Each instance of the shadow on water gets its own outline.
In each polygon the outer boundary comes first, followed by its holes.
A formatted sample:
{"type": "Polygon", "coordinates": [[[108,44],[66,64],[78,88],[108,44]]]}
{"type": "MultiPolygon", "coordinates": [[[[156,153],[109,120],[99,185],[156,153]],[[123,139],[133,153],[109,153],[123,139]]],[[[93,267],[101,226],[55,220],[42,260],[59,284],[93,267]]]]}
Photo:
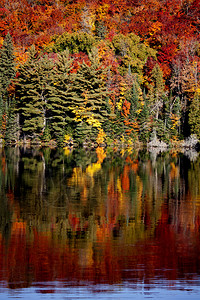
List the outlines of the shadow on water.
{"type": "Polygon", "coordinates": [[[99,148],[90,152],[83,149],[52,149],[48,148],[36,149],[4,148],[0,150],[0,185],[1,189],[0,212],[0,293],[4,298],[15,297],[25,298],[31,295],[36,298],[45,294],[53,294],[55,298],[63,297],[67,293],[69,299],[81,298],[86,299],[94,297],[100,299],[112,298],[151,297],[172,297],[194,297],[199,296],[200,270],[200,174],[199,170],[200,160],[198,153],[156,152],[148,152],[144,150],[121,151],[99,148]]]}

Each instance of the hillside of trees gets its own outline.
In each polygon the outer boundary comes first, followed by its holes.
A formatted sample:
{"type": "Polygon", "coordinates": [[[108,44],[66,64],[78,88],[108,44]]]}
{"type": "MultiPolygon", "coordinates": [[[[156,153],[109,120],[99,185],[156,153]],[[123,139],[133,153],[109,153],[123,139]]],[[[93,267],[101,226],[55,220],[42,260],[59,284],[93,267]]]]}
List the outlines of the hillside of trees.
{"type": "Polygon", "coordinates": [[[109,144],[122,142],[128,144],[139,142],[146,144],[156,138],[170,145],[185,139],[194,134],[200,139],[200,53],[199,34],[200,0],[194,0],[98,0],[78,0],[74,1],[64,0],[0,0],[0,142],[7,144],[32,143],[75,143],[80,145],[84,143],[109,144]]]}

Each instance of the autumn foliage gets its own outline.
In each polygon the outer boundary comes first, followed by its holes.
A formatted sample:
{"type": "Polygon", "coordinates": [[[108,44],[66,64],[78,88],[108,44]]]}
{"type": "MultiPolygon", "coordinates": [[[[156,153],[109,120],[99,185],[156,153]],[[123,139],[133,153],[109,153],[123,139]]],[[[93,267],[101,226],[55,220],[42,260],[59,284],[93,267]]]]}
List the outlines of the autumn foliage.
{"type": "MultiPolygon", "coordinates": [[[[30,47],[34,46],[40,61],[46,55],[56,63],[56,55],[68,49],[72,60],[69,73],[76,74],[83,63],[94,65],[90,56],[92,49],[98,49],[99,63],[98,68],[104,68],[106,73],[102,76],[107,92],[107,102],[103,104],[113,121],[105,125],[103,129],[114,133],[113,138],[123,134],[147,142],[151,139],[152,132],[156,130],[159,139],[167,141],[179,139],[192,133],[199,135],[199,120],[197,115],[193,112],[193,108],[199,100],[199,70],[200,66],[199,51],[199,0],[158,0],[145,1],[112,0],[87,1],[83,0],[71,1],[59,0],[55,1],[41,0],[36,1],[28,0],[0,0],[0,45],[3,50],[5,46],[5,38],[9,33],[12,38],[16,72],[28,61],[30,47]],[[131,93],[131,88],[135,84],[135,91],[131,93]],[[123,125],[124,131],[117,130],[123,125]]],[[[11,114],[4,107],[5,101],[11,103],[15,97],[15,86],[12,82],[12,95],[6,95],[9,100],[3,100],[0,118],[4,127],[3,114],[11,114]]],[[[19,117],[18,126],[20,130],[17,135],[20,139],[24,135],[23,128],[23,118],[19,117]]],[[[16,94],[16,105],[19,113],[21,104],[20,96],[16,94]]],[[[39,139],[48,129],[45,124],[41,131],[33,135],[39,134],[39,139]]],[[[70,124],[71,131],[76,136],[74,124],[70,124]]],[[[90,128],[91,134],[97,136],[98,132],[90,128]]],[[[79,126],[86,127],[85,121],[79,126]]],[[[0,134],[4,138],[4,128],[0,134]]],[[[20,79],[20,72],[18,72],[16,77],[20,79]]],[[[66,117],[72,119],[72,114],[66,117]]],[[[63,135],[67,133],[65,127],[63,135]]],[[[5,95],[5,90],[0,93],[5,95]]]]}

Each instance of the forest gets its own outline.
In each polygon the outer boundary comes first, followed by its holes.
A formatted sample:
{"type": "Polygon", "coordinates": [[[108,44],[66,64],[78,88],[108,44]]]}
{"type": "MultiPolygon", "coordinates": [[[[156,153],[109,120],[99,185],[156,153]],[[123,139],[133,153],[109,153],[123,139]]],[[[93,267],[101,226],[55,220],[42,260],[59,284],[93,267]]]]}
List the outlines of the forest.
{"type": "Polygon", "coordinates": [[[138,143],[145,145],[156,139],[167,145],[177,145],[192,136],[200,139],[200,45],[199,47],[200,0],[87,0],[0,0],[0,144],[29,144],[81,145],[118,145],[122,143],[126,145],[134,145],[138,143]]]}

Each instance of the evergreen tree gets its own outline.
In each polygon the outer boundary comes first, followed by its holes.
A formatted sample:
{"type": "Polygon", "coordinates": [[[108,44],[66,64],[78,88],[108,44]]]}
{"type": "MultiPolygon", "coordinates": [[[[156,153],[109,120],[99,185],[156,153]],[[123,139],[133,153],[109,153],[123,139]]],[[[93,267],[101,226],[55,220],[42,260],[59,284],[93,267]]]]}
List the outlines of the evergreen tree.
{"type": "Polygon", "coordinates": [[[144,100],[141,98],[142,94],[142,90],[141,89],[138,81],[138,77],[136,76],[133,83],[132,87],[130,100],[131,102],[131,117],[135,119],[136,121],[138,114],[138,110],[142,109],[141,108],[141,104],[140,102],[144,100]]]}
{"type": "Polygon", "coordinates": [[[14,60],[13,45],[11,35],[8,33],[4,39],[2,48],[0,48],[0,91],[1,97],[7,96],[7,89],[15,75],[15,65],[14,60]]]}
{"type": "Polygon", "coordinates": [[[10,144],[14,143],[14,144],[18,142],[19,140],[20,129],[19,124],[19,115],[20,114],[16,113],[16,103],[14,99],[9,107],[7,115],[7,121],[5,133],[5,139],[6,143],[10,144]]]}
{"type": "Polygon", "coordinates": [[[73,91],[73,74],[69,71],[71,71],[72,59],[69,58],[69,52],[66,50],[58,55],[58,60],[56,61],[54,69],[52,70],[52,74],[54,83],[53,85],[49,85],[48,89],[49,97],[48,95],[47,114],[47,119],[48,125],[53,137],[55,137],[58,141],[62,141],[65,133],[70,133],[73,121],[73,116],[71,112],[70,107],[72,105],[73,91]]]}
{"type": "Polygon", "coordinates": [[[2,97],[0,97],[0,145],[2,141],[3,138],[4,140],[5,135],[6,125],[7,111],[6,107],[7,108],[4,102],[2,97]]]}
{"type": "Polygon", "coordinates": [[[196,92],[190,106],[189,111],[189,124],[191,128],[191,133],[196,134],[199,140],[200,138],[200,94],[197,92],[196,92]]]}
{"type": "Polygon", "coordinates": [[[174,139],[176,140],[180,135],[180,127],[181,111],[181,107],[180,98],[176,96],[174,97],[170,91],[170,94],[163,97],[163,117],[164,127],[163,140],[164,140],[169,143],[169,139],[174,139]]]}
{"type": "Polygon", "coordinates": [[[149,86],[149,91],[147,96],[148,98],[149,105],[150,111],[153,121],[153,131],[157,134],[159,138],[162,138],[164,134],[164,120],[162,115],[163,111],[163,107],[164,89],[164,84],[163,73],[159,65],[157,64],[156,64],[153,69],[151,73],[151,83],[149,86]]]}
{"type": "Polygon", "coordinates": [[[1,137],[5,138],[6,125],[8,118],[8,113],[9,107],[11,104],[12,97],[9,95],[8,88],[11,82],[15,75],[15,67],[13,49],[13,45],[11,35],[8,33],[5,38],[2,46],[0,49],[0,133],[1,137]]]}
{"type": "Polygon", "coordinates": [[[180,99],[179,97],[175,97],[172,104],[170,108],[170,122],[169,120],[170,128],[170,134],[171,138],[173,138],[177,139],[179,137],[180,133],[180,128],[181,110],[181,104],[180,99]]]}
{"type": "Polygon", "coordinates": [[[46,113],[48,98],[49,86],[53,84],[52,70],[54,66],[53,61],[46,57],[39,57],[36,51],[34,46],[31,46],[29,58],[25,64],[20,67],[19,71],[20,75],[16,82],[16,92],[18,99],[18,110],[20,114],[20,125],[21,125],[24,138],[37,138],[44,132],[46,125],[46,113]]]}
{"type": "Polygon", "coordinates": [[[87,134],[86,126],[91,128],[96,127],[100,127],[104,120],[109,117],[107,106],[107,101],[106,101],[108,93],[106,89],[105,83],[106,79],[106,72],[105,68],[102,68],[99,61],[98,50],[94,47],[89,56],[91,65],[87,65],[84,61],[75,75],[74,82],[74,93],[72,101],[71,109],[75,116],[75,120],[83,124],[83,136],[87,134]]]}
{"type": "Polygon", "coordinates": [[[127,100],[129,101],[131,105],[130,107],[129,122],[127,130],[131,128],[132,128],[132,137],[137,138],[138,138],[139,132],[141,133],[145,127],[143,123],[143,116],[146,112],[146,106],[144,111],[144,104],[145,104],[143,96],[142,90],[139,83],[137,74],[135,74],[132,87],[130,91],[127,96],[127,100]]]}
{"type": "Polygon", "coordinates": [[[147,99],[145,93],[143,93],[144,104],[140,113],[139,124],[139,136],[140,140],[144,142],[148,142],[149,140],[151,130],[150,121],[150,117],[148,104],[147,99]]]}

